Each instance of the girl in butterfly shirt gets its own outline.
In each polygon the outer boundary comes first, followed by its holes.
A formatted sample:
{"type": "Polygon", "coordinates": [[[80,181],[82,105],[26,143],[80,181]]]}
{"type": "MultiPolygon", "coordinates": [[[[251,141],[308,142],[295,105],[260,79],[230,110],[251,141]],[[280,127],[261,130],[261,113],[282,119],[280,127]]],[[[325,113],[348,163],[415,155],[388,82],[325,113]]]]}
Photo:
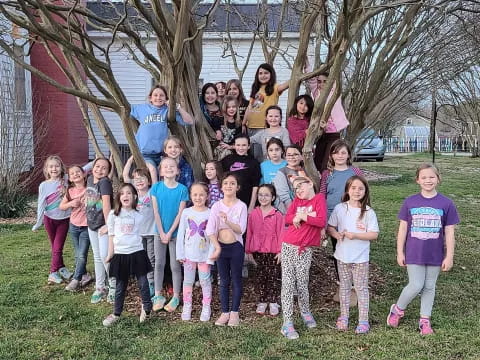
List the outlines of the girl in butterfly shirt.
{"type": "Polygon", "coordinates": [[[179,262],[183,263],[184,270],[183,293],[183,308],[181,317],[183,321],[187,321],[191,319],[192,304],[192,292],[197,268],[198,266],[199,279],[202,290],[203,299],[200,320],[204,322],[209,321],[211,314],[211,307],[210,309],[212,288],[210,277],[210,266],[214,262],[208,258],[213,253],[214,249],[205,233],[208,219],[210,214],[210,210],[206,205],[208,197],[208,185],[204,183],[194,183],[190,189],[190,196],[193,206],[183,210],[181,216],[177,235],[176,250],[176,257],[179,262]]]}

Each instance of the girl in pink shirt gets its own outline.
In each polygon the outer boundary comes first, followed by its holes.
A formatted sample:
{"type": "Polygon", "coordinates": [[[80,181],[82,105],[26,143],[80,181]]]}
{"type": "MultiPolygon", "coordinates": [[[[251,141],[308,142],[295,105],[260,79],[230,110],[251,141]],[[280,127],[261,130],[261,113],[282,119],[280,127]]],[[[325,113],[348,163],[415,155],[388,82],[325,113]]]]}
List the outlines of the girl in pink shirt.
{"type": "Polygon", "coordinates": [[[266,311],[267,305],[269,305],[269,314],[276,317],[279,313],[279,306],[277,302],[280,295],[280,284],[279,280],[281,276],[280,257],[281,244],[280,239],[280,235],[284,227],[284,220],[281,212],[272,206],[276,199],[276,191],[273,185],[269,184],[264,184],[259,186],[258,195],[258,201],[260,205],[249,214],[248,221],[246,244],[246,253],[257,263],[257,275],[255,279],[256,287],[259,291],[259,300],[256,311],[257,314],[264,315],[266,311]]]}

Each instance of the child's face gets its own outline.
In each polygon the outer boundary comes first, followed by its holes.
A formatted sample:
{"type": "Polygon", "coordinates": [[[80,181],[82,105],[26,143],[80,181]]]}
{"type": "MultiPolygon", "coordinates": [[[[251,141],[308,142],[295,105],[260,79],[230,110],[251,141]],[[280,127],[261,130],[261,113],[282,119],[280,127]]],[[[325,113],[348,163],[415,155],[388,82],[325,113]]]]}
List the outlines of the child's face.
{"type": "Polygon", "coordinates": [[[260,187],[260,188],[258,191],[258,202],[259,202],[261,206],[267,206],[272,204],[273,198],[273,197],[270,191],[267,187],[260,187]]]}
{"type": "Polygon", "coordinates": [[[285,155],[287,162],[288,166],[292,167],[296,167],[299,166],[302,160],[302,155],[298,150],[293,148],[290,148],[286,150],[286,154],[285,155]]]}
{"type": "Polygon", "coordinates": [[[317,78],[317,86],[319,90],[322,90],[324,88],[326,83],[328,79],[325,75],[319,75],[317,78]]]}
{"type": "Polygon", "coordinates": [[[426,192],[430,192],[435,191],[436,188],[439,183],[440,182],[438,177],[434,170],[430,168],[426,168],[428,169],[423,169],[419,172],[418,177],[416,181],[422,190],[426,192]]]}
{"type": "Polygon", "coordinates": [[[335,153],[334,153],[331,155],[335,165],[343,165],[347,164],[348,158],[349,160],[349,155],[348,151],[346,147],[342,147],[335,153]]]}
{"type": "Polygon", "coordinates": [[[218,83],[214,86],[216,86],[218,92],[218,96],[223,97],[225,94],[225,88],[223,84],[222,83],[218,83]]]}
{"type": "Polygon", "coordinates": [[[122,208],[130,209],[133,205],[134,195],[130,187],[129,186],[125,186],[120,189],[120,197],[119,197],[122,208]]]}
{"type": "Polygon", "coordinates": [[[266,120],[270,127],[276,127],[280,126],[281,118],[281,114],[279,110],[275,109],[270,109],[272,110],[269,110],[266,116],[266,120]]]}
{"type": "Polygon", "coordinates": [[[235,151],[237,154],[242,156],[247,154],[248,151],[250,147],[247,139],[245,138],[236,138],[234,143],[235,151]]]}
{"type": "Polygon", "coordinates": [[[304,116],[308,111],[308,106],[304,98],[301,98],[297,103],[297,113],[300,115],[304,116]]]}
{"type": "Polygon", "coordinates": [[[62,170],[62,167],[60,162],[56,160],[52,159],[48,161],[46,165],[47,172],[50,178],[52,179],[56,179],[60,178],[62,170]]]}
{"type": "Polygon", "coordinates": [[[222,180],[222,190],[225,196],[236,196],[237,191],[239,190],[239,186],[236,179],[232,176],[229,176],[222,180]]]}
{"type": "Polygon", "coordinates": [[[135,187],[137,190],[138,191],[144,191],[148,190],[149,186],[149,183],[147,177],[135,173],[133,178],[133,182],[135,187]]]}
{"type": "Polygon", "coordinates": [[[293,181],[293,186],[296,196],[300,199],[308,199],[312,198],[315,194],[314,193],[313,185],[310,181],[304,180],[293,181]]]}
{"type": "Polygon", "coordinates": [[[237,105],[235,101],[231,101],[227,104],[226,109],[226,115],[230,117],[234,117],[236,115],[237,111],[237,105]]]}
{"type": "Polygon", "coordinates": [[[281,147],[277,144],[273,143],[267,148],[268,157],[271,161],[276,162],[281,160],[282,152],[282,151],[281,147]]]}
{"type": "Polygon", "coordinates": [[[161,88],[157,88],[153,90],[152,94],[149,98],[151,104],[155,106],[160,107],[166,103],[166,95],[161,88]]]}
{"type": "Polygon", "coordinates": [[[206,177],[209,181],[214,180],[217,178],[216,168],[214,164],[212,163],[207,163],[205,167],[205,175],[206,177]]]}
{"type": "Polygon", "coordinates": [[[350,200],[356,201],[360,201],[364,198],[365,194],[366,191],[365,186],[361,180],[355,179],[351,184],[348,190],[348,193],[350,200]]]}
{"type": "Polygon", "coordinates": [[[68,171],[69,181],[73,183],[83,183],[84,181],[85,175],[82,169],[76,166],[71,168],[68,171]]]}
{"type": "Polygon", "coordinates": [[[258,74],[258,79],[261,84],[266,84],[270,81],[271,75],[271,74],[268,70],[261,68],[260,67],[258,74]]]}
{"type": "Polygon", "coordinates": [[[214,104],[216,101],[218,97],[217,94],[213,88],[214,87],[208,87],[206,90],[205,94],[204,99],[207,104],[214,104]]]}
{"type": "Polygon", "coordinates": [[[191,201],[193,202],[194,206],[200,207],[205,206],[207,199],[208,195],[206,191],[205,190],[204,186],[200,185],[193,185],[191,188],[190,193],[191,201]]]}
{"type": "Polygon", "coordinates": [[[109,170],[109,164],[106,160],[102,159],[98,160],[97,160],[93,168],[92,173],[92,174],[96,179],[100,179],[104,177],[108,176],[109,170]]]}
{"type": "Polygon", "coordinates": [[[160,167],[160,175],[164,177],[166,179],[175,179],[175,178],[178,174],[179,173],[178,166],[175,160],[168,158],[163,160],[162,161],[160,167]]]}
{"type": "Polygon", "coordinates": [[[182,147],[176,141],[170,140],[165,144],[165,149],[164,151],[165,153],[169,158],[176,159],[182,154],[182,147]]]}
{"type": "Polygon", "coordinates": [[[228,91],[227,95],[232,95],[230,96],[238,97],[240,93],[240,92],[238,88],[235,84],[232,83],[229,88],[228,91]]]}

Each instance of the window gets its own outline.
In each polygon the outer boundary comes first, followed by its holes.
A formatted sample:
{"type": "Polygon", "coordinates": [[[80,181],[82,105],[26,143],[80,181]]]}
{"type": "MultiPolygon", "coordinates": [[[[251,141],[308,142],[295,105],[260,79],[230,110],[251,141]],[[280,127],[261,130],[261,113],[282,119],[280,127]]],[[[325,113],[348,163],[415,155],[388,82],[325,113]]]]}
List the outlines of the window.
{"type": "MultiPolygon", "coordinates": [[[[27,111],[26,96],[26,84],[25,69],[21,66],[15,62],[15,79],[14,83],[15,89],[15,111],[27,111]]],[[[25,59],[24,58],[24,54],[23,47],[18,45],[14,45],[14,50],[15,55],[21,60],[25,59]]]]}

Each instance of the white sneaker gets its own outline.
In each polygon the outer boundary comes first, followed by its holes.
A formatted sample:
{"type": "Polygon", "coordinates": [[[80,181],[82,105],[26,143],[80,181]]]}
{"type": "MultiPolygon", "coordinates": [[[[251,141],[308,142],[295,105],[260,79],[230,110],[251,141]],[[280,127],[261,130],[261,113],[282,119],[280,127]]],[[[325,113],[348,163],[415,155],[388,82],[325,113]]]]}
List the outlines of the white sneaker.
{"type": "Polygon", "coordinates": [[[59,284],[63,282],[62,278],[59,274],[58,272],[53,272],[49,274],[48,279],[48,283],[52,283],[59,284]]]}
{"type": "Polygon", "coordinates": [[[103,325],[106,327],[108,327],[112,325],[120,319],[120,316],[117,316],[113,314],[109,314],[103,321],[103,325]]]}
{"type": "Polygon", "coordinates": [[[84,287],[90,283],[93,279],[93,278],[89,273],[85,273],[82,277],[80,281],[80,286],[83,287],[84,287]]]}
{"type": "Polygon", "coordinates": [[[275,303],[270,303],[269,306],[269,314],[272,316],[277,316],[279,313],[279,308],[280,308],[279,304],[275,303]]]}
{"type": "Polygon", "coordinates": [[[72,279],[69,284],[65,287],[65,290],[70,291],[76,291],[78,289],[79,285],[80,282],[77,280],[76,279],[72,279]]]}
{"type": "Polygon", "coordinates": [[[143,323],[149,318],[150,314],[149,312],[147,315],[147,313],[144,309],[142,304],[139,320],[140,323],[143,323]]]}
{"type": "Polygon", "coordinates": [[[211,314],[211,306],[209,305],[203,305],[200,317],[200,321],[204,322],[208,322],[210,320],[211,314]]]}
{"type": "Polygon", "coordinates": [[[256,313],[260,315],[264,315],[266,311],[267,307],[268,304],[266,303],[259,303],[258,305],[257,303],[256,313]]]}
{"type": "Polygon", "coordinates": [[[184,303],[183,306],[182,311],[181,318],[183,321],[187,321],[191,320],[192,303],[184,303]]]}

